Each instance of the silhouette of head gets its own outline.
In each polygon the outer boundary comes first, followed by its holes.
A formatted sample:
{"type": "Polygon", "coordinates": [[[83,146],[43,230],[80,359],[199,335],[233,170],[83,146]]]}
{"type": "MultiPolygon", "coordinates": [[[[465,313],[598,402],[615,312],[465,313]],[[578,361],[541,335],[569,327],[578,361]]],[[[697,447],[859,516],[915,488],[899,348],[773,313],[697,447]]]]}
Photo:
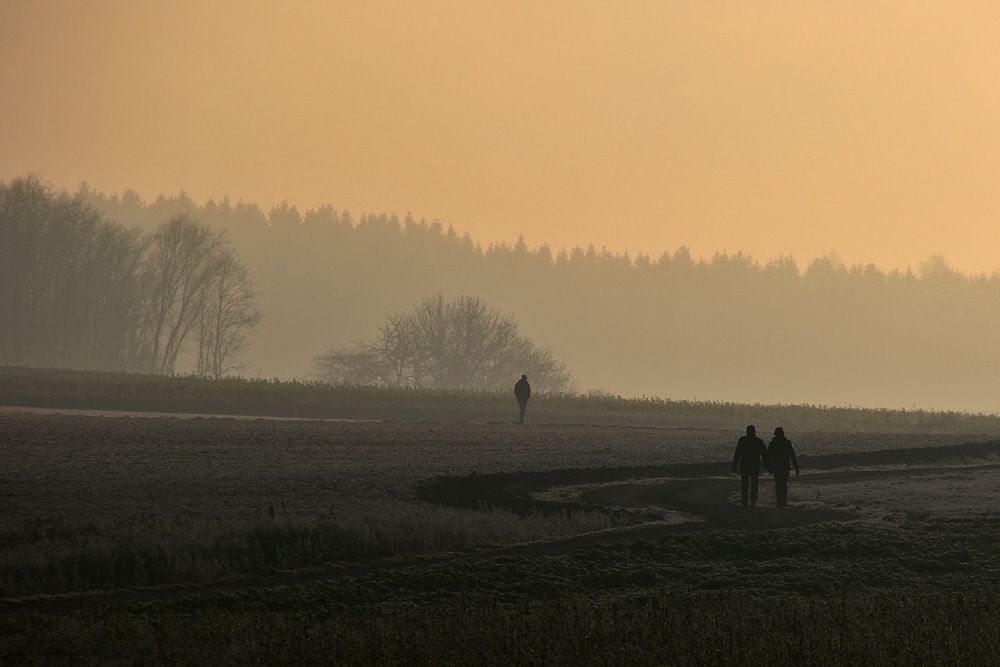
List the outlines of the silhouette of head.
{"type": "Polygon", "coordinates": [[[522,374],[521,380],[527,380],[527,378],[526,374],[522,374]]]}
{"type": "Polygon", "coordinates": [[[751,425],[747,425],[746,431],[747,435],[755,435],[755,426],[751,425]]]}
{"type": "Polygon", "coordinates": [[[784,437],[784,432],[782,427],[777,427],[774,432],[774,435],[777,436],[784,437]]]}

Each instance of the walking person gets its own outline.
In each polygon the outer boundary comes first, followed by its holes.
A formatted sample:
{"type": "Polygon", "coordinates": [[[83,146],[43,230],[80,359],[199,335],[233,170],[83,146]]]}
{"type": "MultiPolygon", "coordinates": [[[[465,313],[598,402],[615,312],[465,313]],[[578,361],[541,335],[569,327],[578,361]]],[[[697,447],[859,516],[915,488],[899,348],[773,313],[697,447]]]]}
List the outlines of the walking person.
{"type": "Polygon", "coordinates": [[[788,482],[790,471],[794,467],[795,474],[799,476],[799,467],[794,449],[790,440],[786,438],[782,427],[777,427],[774,432],[774,437],[769,444],[767,449],[768,463],[768,469],[774,477],[777,508],[785,508],[787,504],[788,482]]]}
{"type": "Polygon", "coordinates": [[[519,423],[523,425],[528,400],[530,399],[531,393],[531,389],[526,375],[522,374],[521,378],[514,386],[514,393],[519,405],[520,410],[519,423]]]}
{"type": "Polygon", "coordinates": [[[749,499],[750,506],[755,506],[758,498],[758,481],[762,461],[766,467],[768,453],[763,441],[756,435],[754,425],[749,425],[746,429],[746,434],[739,439],[735,452],[732,467],[732,472],[736,472],[739,464],[741,479],[741,498],[743,507],[747,507],[749,499]]]}

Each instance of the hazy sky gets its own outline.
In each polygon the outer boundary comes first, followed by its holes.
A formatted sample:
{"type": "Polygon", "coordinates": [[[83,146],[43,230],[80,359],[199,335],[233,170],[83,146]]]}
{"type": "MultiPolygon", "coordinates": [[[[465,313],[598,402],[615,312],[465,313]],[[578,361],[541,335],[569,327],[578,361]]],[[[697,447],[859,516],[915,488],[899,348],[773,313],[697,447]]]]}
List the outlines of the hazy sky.
{"type": "Polygon", "coordinates": [[[1,0],[0,5],[0,180],[37,172],[56,186],[75,190],[83,180],[107,194],[133,188],[147,200],[186,191],[197,203],[226,195],[269,208],[284,199],[304,210],[329,203],[357,214],[372,211],[439,219],[483,244],[514,240],[523,232],[530,247],[587,245],[657,255],[687,244],[698,257],[741,250],[761,259],[793,253],[802,268],[813,258],[835,250],[846,262],[873,262],[885,268],[917,266],[931,254],[943,254],[952,266],[970,272],[1000,270],[1000,3],[869,0],[754,2],[745,0],[380,2],[373,0],[336,2],[81,0],[1,0]]]}

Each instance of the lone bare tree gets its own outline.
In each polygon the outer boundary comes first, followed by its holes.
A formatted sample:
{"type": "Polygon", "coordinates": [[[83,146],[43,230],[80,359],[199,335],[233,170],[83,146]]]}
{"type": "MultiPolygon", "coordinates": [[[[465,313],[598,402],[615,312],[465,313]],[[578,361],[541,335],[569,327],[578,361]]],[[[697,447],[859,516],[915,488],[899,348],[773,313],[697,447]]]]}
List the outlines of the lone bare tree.
{"type": "Polygon", "coordinates": [[[424,300],[408,313],[388,315],[374,340],[361,341],[354,351],[333,349],[316,358],[317,373],[324,380],[354,384],[376,384],[399,387],[421,387],[496,390],[505,388],[523,373],[527,373],[539,390],[554,392],[570,391],[573,386],[572,377],[563,364],[556,361],[550,350],[539,348],[519,333],[515,320],[498,312],[476,297],[462,296],[447,302],[439,295],[424,300]]]}

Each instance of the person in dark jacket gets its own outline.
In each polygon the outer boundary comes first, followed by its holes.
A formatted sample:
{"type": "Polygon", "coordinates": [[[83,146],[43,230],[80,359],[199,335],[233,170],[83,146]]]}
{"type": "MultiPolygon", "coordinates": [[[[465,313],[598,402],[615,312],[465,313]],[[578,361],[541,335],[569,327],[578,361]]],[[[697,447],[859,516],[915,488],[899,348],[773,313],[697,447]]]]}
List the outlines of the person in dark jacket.
{"type": "Polygon", "coordinates": [[[791,442],[785,436],[783,428],[779,427],[774,430],[774,437],[769,444],[767,451],[768,459],[768,470],[772,473],[775,483],[775,490],[778,508],[783,508],[787,506],[788,481],[791,470],[794,466],[795,474],[799,476],[799,467],[794,449],[791,442]]]}
{"type": "Polygon", "coordinates": [[[514,386],[514,393],[520,408],[519,424],[523,424],[527,403],[531,395],[531,389],[526,375],[522,375],[520,380],[514,386]]]}
{"type": "Polygon", "coordinates": [[[748,494],[751,507],[756,505],[758,494],[758,480],[762,462],[767,466],[767,450],[762,440],[756,436],[754,425],[748,425],[746,431],[746,435],[740,438],[737,445],[731,469],[735,473],[739,464],[741,479],[741,500],[744,507],[748,506],[748,494]]]}

